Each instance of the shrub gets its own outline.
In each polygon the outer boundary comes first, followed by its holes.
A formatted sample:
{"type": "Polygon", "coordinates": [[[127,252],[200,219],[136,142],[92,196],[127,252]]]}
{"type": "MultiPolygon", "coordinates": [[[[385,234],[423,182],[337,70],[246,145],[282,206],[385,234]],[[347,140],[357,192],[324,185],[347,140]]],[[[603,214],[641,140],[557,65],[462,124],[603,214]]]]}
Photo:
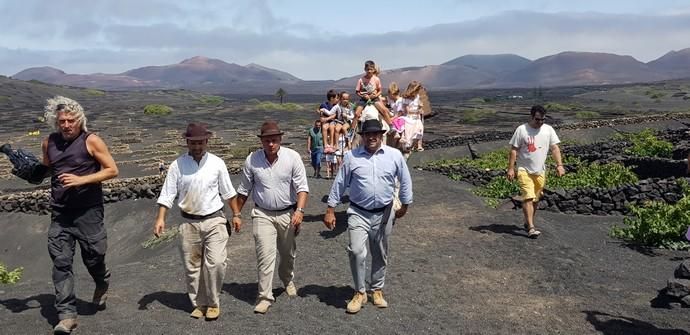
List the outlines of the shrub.
{"type": "Polygon", "coordinates": [[[469,103],[486,103],[487,101],[487,99],[482,97],[475,97],[468,100],[469,103]]]}
{"type": "Polygon", "coordinates": [[[16,284],[21,278],[23,271],[23,267],[20,267],[15,269],[11,271],[8,271],[3,263],[0,263],[0,284],[16,284]]]}
{"type": "Polygon", "coordinates": [[[224,102],[224,98],[219,96],[207,95],[206,95],[199,98],[199,102],[206,105],[218,106],[224,102]]]}
{"type": "Polygon", "coordinates": [[[261,103],[261,101],[259,99],[253,98],[246,101],[250,104],[256,104],[254,105],[261,103]]]}
{"type": "Polygon", "coordinates": [[[85,93],[92,96],[104,96],[105,94],[105,92],[101,90],[95,89],[87,89],[86,88],[85,93]]]}
{"type": "Polygon", "coordinates": [[[255,105],[254,108],[259,110],[268,111],[296,111],[304,109],[302,106],[294,103],[285,103],[281,104],[267,101],[262,101],[255,105]]]}
{"type": "Polygon", "coordinates": [[[520,190],[517,181],[508,181],[506,177],[502,176],[491,179],[489,183],[474,190],[474,192],[476,195],[490,199],[504,199],[509,198],[519,193],[520,190]]]}
{"type": "MultiPolygon", "coordinates": [[[[588,164],[584,163],[574,156],[564,156],[564,164],[575,168],[575,172],[567,174],[561,177],[557,177],[555,169],[548,169],[547,183],[550,188],[559,187],[565,189],[600,187],[610,188],[629,183],[636,183],[639,179],[630,169],[618,163],[601,164],[588,164]]],[[[428,163],[426,167],[436,168],[460,165],[478,170],[505,170],[508,163],[508,149],[500,149],[483,154],[480,158],[473,160],[465,157],[457,159],[436,161],[428,163]]],[[[487,198],[487,204],[494,206],[498,204],[498,199],[506,199],[519,193],[519,187],[516,181],[509,182],[505,176],[499,176],[494,178],[488,183],[475,189],[474,194],[487,198]]],[[[448,178],[459,180],[464,177],[452,171],[448,178]]],[[[556,164],[550,155],[546,163],[548,167],[556,164]]]]}
{"type": "Polygon", "coordinates": [[[630,242],[646,246],[680,250],[690,248],[690,243],[684,239],[684,234],[690,223],[690,194],[687,183],[683,180],[678,180],[679,183],[683,189],[684,197],[675,204],[671,205],[663,202],[649,202],[644,206],[630,206],[632,217],[626,217],[624,220],[625,227],[614,226],[610,231],[610,236],[630,242]]]}
{"type": "Polygon", "coordinates": [[[468,123],[473,123],[478,122],[488,117],[492,116],[496,114],[496,110],[478,109],[473,109],[469,110],[464,110],[463,112],[462,121],[468,123]]]}
{"type": "Polygon", "coordinates": [[[575,116],[579,119],[589,119],[596,118],[600,117],[600,114],[598,112],[590,111],[578,111],[580,112],[576,112],[575,116]]]}
{"type": "Polygon", "coordinates": [[[638,133],[615,136],[619,139],[630,141],[633,145],[625,151],[628,154],[641,157],[662,157],[669,158],[672,156],[673,144],[665,140],[658,139],[653,130],[649,129],[646,129],[638,133]]]}
{"type": "Polygon", "coordinates": [[[607,164],[581,164],[574,173],[567,173],[561,177],[557,177],[555,169],[550,169],[547,176],[547,182],[550,188],[555,188],[559,187],[564,189],[585,188],[591,188],[595,187],[610,188],[616,187],[628,183],[637,183],[638,179],[637,175],[629,168],[619,163],[609,163],[607,164]]]}
{"type": "Polygon", "coordinates": [[[158,104],[148,104],[150,105],[146,105],[144,109],[144,113],[148,115],[167,115],[171,113],[172,112],[172,108],[166,105],[158,104]]]}
{"type": "Polygon", "coordinates": [[[11,97],[7,96],[0,96],[0,103],[4,103],[9,102],[11,101],[11,97]]]}
{"type": "Polygon", "coordinates": [[[547,112],[572,111],[580,110],[580,106],[576,105],[570,105],[551,102],[544,104],[544,108],[545,108],[547,112]]]}

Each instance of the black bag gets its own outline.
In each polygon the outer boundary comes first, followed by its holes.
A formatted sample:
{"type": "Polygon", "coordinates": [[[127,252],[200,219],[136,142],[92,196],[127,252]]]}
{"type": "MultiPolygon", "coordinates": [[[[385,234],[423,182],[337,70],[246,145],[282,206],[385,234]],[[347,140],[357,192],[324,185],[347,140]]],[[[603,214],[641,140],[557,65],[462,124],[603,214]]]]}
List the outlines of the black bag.
{"type": "Polygon", "coordinates": [[[36,156],[29,152],[21,149],[13,150],[9,144],[5,144],[0,147],[0,151],[6,154],[13,165],[12,174],[33,184],[41,184],[44,178],[49,174],[50,170],[47,166],[43,165],[36,156]]]}

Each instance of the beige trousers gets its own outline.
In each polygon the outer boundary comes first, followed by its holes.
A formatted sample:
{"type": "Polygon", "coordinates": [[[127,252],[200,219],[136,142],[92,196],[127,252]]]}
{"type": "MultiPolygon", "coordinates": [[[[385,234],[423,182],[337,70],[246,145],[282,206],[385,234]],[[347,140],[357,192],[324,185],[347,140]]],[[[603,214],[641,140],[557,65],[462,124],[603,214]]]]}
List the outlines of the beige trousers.
{"type": "Polygon", "coordinates": [[[204,306],[219,307],[219,299],[227,264],[227,255],[226,248],[229,237],[225,224],[227,218],[221,217],[216,217],[205,220],[180,224],[179,230],[181,237],[181,249],[185,270],[188,296],[193,306],[204,306]]]}
{"type": "Polygon", "coordinates": [[[278,211],[270,211],[255,207],[251,213],[253,224],[253,233],[257,258],[258,282],[258,300],[264,300],[275,301],[272,290],[277,251],[280,256],[278,271],[280,280],[286,285],[290,283],[294,277],[294,264],[296,256],[296,246],[294,228],[291,224],[291,214],[292,210],[278,211]]]}

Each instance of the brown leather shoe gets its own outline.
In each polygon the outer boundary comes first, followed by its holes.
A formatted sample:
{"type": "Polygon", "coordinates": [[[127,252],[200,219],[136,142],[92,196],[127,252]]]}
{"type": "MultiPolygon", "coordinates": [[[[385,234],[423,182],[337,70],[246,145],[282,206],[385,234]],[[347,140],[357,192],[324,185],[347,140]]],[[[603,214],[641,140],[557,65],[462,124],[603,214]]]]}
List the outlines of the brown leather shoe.
{"type": "Polygon", "coordinates": [[[294,297],[297,296],[297,290],[295,285],[293,281],[292,281],[285,286],[285,290],[286,294],[290,297],[294,297]]]}
{"type": "Polygon", "coordinates": [[[202,316],[203,318],[206,313],[206,307],[204,306],[198,306],[200,307],[196,307],[190,314],[190,317],[197,319],[201,318],[202,316]]]}
{"type": "Polygon", "coordinates": [[[367,295],[364,293],[358,292],[357,291],[351,300],[348,304],[346,309],[347,313],[354,314],[360,311],[363,306],[367,303],[367,295]]]}
{"type": "Polygon", "coordinates": [[[71,318],[67,319],[60,320],[60,322],[54,327],[53,334],[58,335],[60,335],[71,334],[72,330],[73,330],[77,327],[78,323],[76,318],[71,318]]]}
{"type": "Polygon", "coordinates": [[[374,290],[372,294],[372,299],[373,305],[379,308],[387,308],[388,304],[386,300],[384,299],[383,294],[381,290],[374,290]]]}
{"type": "Polygon", "coordinates": [[[206,311],[206,320],[209,321],[218,319],[218,318],[220,314],[220,308],[218,307],[208,307],[206,311]]]}
{"type": "Polygon", "coordinates": [[[259,314],[263,314],[267,313],[268,310],[271,305],[271,301],[263,299],[261,299],[257,304],[255,307],[254,312],[259,314]]]}

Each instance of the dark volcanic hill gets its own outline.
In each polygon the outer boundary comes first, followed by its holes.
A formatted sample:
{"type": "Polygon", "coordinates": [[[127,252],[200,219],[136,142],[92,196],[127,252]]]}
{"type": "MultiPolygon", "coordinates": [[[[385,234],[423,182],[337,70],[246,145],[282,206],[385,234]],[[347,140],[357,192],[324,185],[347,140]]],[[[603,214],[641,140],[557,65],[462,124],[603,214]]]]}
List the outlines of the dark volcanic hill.
{"type": "Polygon", "coordinates": [[[671,78],[685,78],[690,77],[690,47],[679,51],[671,51],[658,59],[655,60],[648,63],[651,68],[666,75],[671,78]]]}
{"type": "Polygon", "coordinates": [[[601,53],[564,52],[554,55],[540,58],[523,68],[502,77],[495,83],[496,87],[570,86],[583,85],[595,85],[618,84],[655,81],[665,79],[665,76],[656,72],[647,65],[630,56],[622,56],[613,54],[601,53]]]}

